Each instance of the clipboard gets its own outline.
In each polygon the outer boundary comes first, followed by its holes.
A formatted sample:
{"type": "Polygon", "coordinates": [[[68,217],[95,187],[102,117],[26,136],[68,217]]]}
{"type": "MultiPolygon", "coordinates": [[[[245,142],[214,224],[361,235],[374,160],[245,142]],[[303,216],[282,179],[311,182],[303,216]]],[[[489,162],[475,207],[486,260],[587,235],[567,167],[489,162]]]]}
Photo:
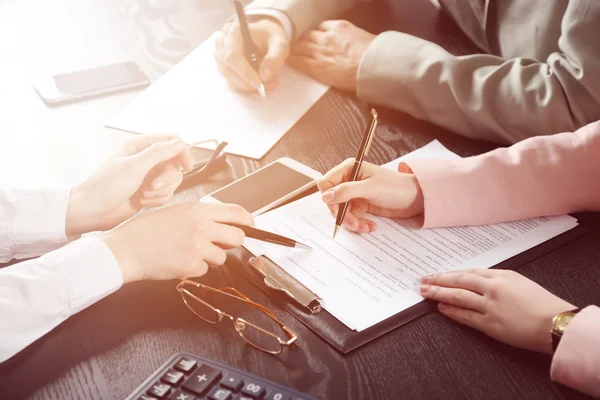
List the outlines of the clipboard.
{"type": "MultiPolygon", "coordinates": [[[[358,332],[351,329],[320,306],[318,297],[265,255],[258,255],[265,267],[260,269],[255,268],[250,264],[249,259],[254,256],[244,247],[242,250],[231,254],[231,265],[236,272],[253,283],[258,288],[273,300],[342,354],[346,354],[405,324],[410,322],[436,309],[435,303],[431,301],[423,301],[396,314],[362,331],[358,332]]],[[[570,242],[586,233],[589,229],[581,223],[578,226],[526,251],[506,260],[492,268],[514,270],[570,242]]]]}

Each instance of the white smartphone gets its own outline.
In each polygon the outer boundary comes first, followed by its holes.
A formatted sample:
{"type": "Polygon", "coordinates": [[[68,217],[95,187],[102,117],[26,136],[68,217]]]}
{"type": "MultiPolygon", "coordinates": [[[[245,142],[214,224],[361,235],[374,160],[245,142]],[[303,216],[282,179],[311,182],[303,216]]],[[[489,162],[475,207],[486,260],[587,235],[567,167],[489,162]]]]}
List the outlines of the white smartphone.
{"type": "Polygon", "coordinates": [[[281,158],[228,185],[202,198],[201,202],[212,202],[231,203],[240,205],[255,216],[259,215],[280,205],[304,191],[316,185],[317,180],[322,178],[322,174],[299,162],[289,158],[281,158]]]}
{"type": "Polygon", "coordinates": [[[35,87],[39,95],[47,105],[56,105],[71,102],[77,100],[149,85],[150,81],[148,77],[136,63],[130,61],[121,63],[103,66],[91,69],[45,77],[38,79],[35,83],[35,87]]]}

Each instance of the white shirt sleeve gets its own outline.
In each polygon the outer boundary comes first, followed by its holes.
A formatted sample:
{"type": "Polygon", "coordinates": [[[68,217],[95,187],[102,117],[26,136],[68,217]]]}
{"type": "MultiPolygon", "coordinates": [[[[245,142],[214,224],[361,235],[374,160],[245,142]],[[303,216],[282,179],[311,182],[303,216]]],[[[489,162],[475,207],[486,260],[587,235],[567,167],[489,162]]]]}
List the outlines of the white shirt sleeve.
{"type": "Polygon", "coordinates": [[[68,201],[70,194],[70,189],[52,190],[38,190],[4,189],[0,188],[0,263],[9,261],[14,258],[21,259],[35,257],[60,247],[67,243],[67,238],[65,234],[65,224],[68,201]]]}
{"type": "Polygon", "coordinates": [[[249,16],[259,16],[270,17],[274,19],[281,24],[285,31],[291,43],[293,39],[294,33],[293,25],[289,17],[283,12],[278,10],[265,8],[261,8],[259,9],[245,9],[245,14],[249,16]]]}
{"type": "Polygon", "coordinates": [[[99,237],[85,237],[36,259],[26,261],[0,269],[0,363],[8,359],[51,330],[69,317],[115,291],[122,285],[122,275],[118,264],[111,251],[99,237]]]}

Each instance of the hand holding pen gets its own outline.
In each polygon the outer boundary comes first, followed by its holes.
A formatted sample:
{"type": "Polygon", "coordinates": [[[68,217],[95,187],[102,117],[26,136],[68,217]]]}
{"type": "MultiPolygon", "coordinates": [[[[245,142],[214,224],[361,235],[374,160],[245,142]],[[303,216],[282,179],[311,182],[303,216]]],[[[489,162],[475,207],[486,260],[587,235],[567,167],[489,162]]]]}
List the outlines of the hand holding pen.
{"type": "Polygon", "coordinates": [[[266,92],[276,85],[277,77],[287,60],[290,50],[290,41],[286,32],[282,25],[270,18],[261,18],[248,20],[253,16],[242,14],[241,20],[238,15],[243,9],[237,0],[236,16],[223,27],[222,31],[216,40],[216,57],[218,68],[233,89],[242,92],[259,91],[262,83],[266,92]],[[247,26],[247,38],[251,38],[252,43],[247,48],[242,31],[246,30],[243,26],[247,26]],[[246,19],[247,24],[242,24],[242,19],[246,19]],[[251,58],[252,53],[256,56],[251,58]]]}
{"type": "MultiPolygon", "coordinates": [[[[406,166],[401,164],[399,170],[385,168],[363,161],[355,176],[356,163],[357,157],[346,160],[325,174],[318,184],[323,200],[327,205],[331,214],[336,219],[336,234],[340,224],[346,229],[356,233],[367,233],[376,230],[377,226],[375,219],[368,214],[389,218],[410,218],[423,214],[424,206],[423,194],[418,181],[406,166]],[[339,219],[340,211],[346,207],[346,211],[342,216],[342,220],[339,219]]],[[[368,128],[366,137],[373,122],[368,128]]]]}
{"type": "MultiPolygon", "coordinates": [[[[259,49],[256,44],[255,44],[250,32],[247,19],[242,5],[239,0],[233,0],[234,2],[236,13],[238,20],[243,41],[244,53],[245,58],[251,65],[255,72],[260,73],[262,58],[259,53],[259,49]]],[[[258,89],[259,94],[264,98],[266,95],[265,86],[261,79],[258,89]]]]}

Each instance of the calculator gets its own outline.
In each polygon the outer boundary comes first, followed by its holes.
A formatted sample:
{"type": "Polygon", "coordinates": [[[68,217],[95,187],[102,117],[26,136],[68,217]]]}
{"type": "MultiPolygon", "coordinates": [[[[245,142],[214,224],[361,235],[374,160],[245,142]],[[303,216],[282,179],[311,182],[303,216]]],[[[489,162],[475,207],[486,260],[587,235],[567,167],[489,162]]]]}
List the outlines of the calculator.
{"type": "Polygon", "coordinates": [[[205,358],[185,353],[179,353],[174,355],[133,392],[126,400],[236,400],[316,400],[315,398],[298,392],[292,389],[231,367],[226,366],[205,358]]]}

